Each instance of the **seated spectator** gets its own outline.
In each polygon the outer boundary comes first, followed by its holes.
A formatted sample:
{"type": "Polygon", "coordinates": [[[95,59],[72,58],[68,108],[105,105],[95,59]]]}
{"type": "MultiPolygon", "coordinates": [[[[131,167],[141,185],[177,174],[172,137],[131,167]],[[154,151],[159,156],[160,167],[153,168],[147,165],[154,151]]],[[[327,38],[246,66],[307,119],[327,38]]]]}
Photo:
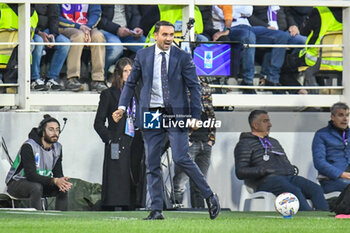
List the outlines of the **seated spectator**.
{"type": "MultiPolygon", "coordinates": [[[[155,16],[149,18],[147,25],[152,24],[152,28],[149,31],[146,42],[155,42],[154,35],[155,23],[158,21],[167,21],[171,23],[175,26],[175,36],[185,36],[182,34],[183,30],[183,23],[187,24],[190,22],[183,22],[183,7],[185,6],[179,5],[165,5],[159,4],[157,9],[154,10],[155,16]],[[153,22],[150,21],[153,20],[153,22]]],[[[196,38],[190,38],[190,40],[196,40],[200,41],[202,40],[207,41],[207,37],[201,36],[197,37],[197,36],[203,32],[203,24],[201,12],[197,6],[195,6],[194,11],[194,17],[195,23],[193,24],[195,35],[196,33],[196,38]]]]}
{"type": "Polygon", "coordinates": [[[46,197],[56,196],[56,210],[68,210],[68,192],[70,189],[72,184],[68,181],[70,177],[64,177],[62,169],[62,146],[58,141],[60,130],[60,124],[56,119],[46,114],[42,120],[37,128],[33,128],[29,134],[29,138],[22,146],[6,178],[6,182],[8,189],[8,193],[13,196],[19,198],[29,198],[29,208],[35,208],[42,211],[41,198],[46,197]]]}
{"type": "MultiPolygon", "coordinates": [[[[12,4],[0,3],[0,42],[18,42],[18,4],[12,4]]],[[[12,53],[17,45],[0,45],[0,65],[2,69],[6,68],[9,62],[12,53]]],[[[30,23],[31,29],[30,27],[31,39],[34,35],[34,31],[37,26],[38,22],[38,15],[34,8],[34,4],[31,4],[30,11],[30,23]]],[[[2,74],[0,74],[0,81],[5,83],[9,80],[4,79],[8,79],[12,80],[8,82],[13,83],[12,79],[17,80],[17,77],[2,77],[2,74]]],[[[16,76],[18,75],[13,75],[16,76]]]]}
{"type": "MultiPolygon", "coordinates": [[[[234,5],[232,8],[232,19],[231,26],[227,28],[227,22],[229,22],[225,15],[227,10],[222,7],[216,6],[213,7],[213,16],[214,28],[221,30],[213,36],[215,41],[221,36],[228,35],[231,41],[238,41],[245,44],[286,44],[289,36],[288,33],[263,26],[251,26],[249,19],[252,15],[253,11],[253,6],[238,6],[234,5]]],[[[267,79],[266,80],[265,85],[272,86],[279,86],[279,75],[280,69],[283,64],[285,53],[285,48],[272,48],[270,59],[263,62],[263,66],[262,70],[266,72],[267,79]]],[[[255,72],[254,66],[255,62],[255,48],[251,47],[243,49],[242,56],[242,69],[241,74],[243,77],[242,85],[253,85],[253,80],[255,72]]],[[[245,94],[256,94],[255,90],[247,89],[242,92],[245,94]]]]}
{"type": "MultiPolygon", "coordinates": [[[[308,36],[306,44],[311,45],[319,45],[323,37],[327,32],[332,31],[342,31],[343,27],[342,22],[342,8],[336,7],[314,7],[308,19],[300,30],[301,35],[305,35],[308,36]]],[[[287,56],[283,68],[283,73],[295,74],[287,77],[285,82],[290,83],[296,83],[296,79],[298,75],[298,67],[305,66],[312,66],[316,64],[318,53],[319,48],[313,47],[306,47],[297,54],[291,54],[287,56]]],[[[321,67],[327,68],[332,70],[341,71],[343,70],[342,62],[342,58],[329,58],[323,57],[322,60],[321,67]]],[[[304,80],[310,83],[308,85],[318,85],[311,80],[304,80]]]]}
{"type": "Polygon", "coordinates": [[[302,26],[305,21],[309,16],[313,8],[314,7],[304,7],[297,6],[293,7],[284,7],[284,10],[287,17],[288,25],[290,26],[294,25],[298,28],[299,32],[302,27],[302,26]]]}
{"type": "MultiPolygon", "coordinates": [[[[282,14],[278,14],[278,18],[280,15],[284,16],[286,23],[287,28],[282,30],[287,30],[290,34],[290,38],[288,42],[288,44],[305,44],[307,39],[307,36],[303,35],[301,35],[300,30],[302,26],[304,21],[308,16],[310,13],[312,9],[312,7],[281,7],[280,13],[281,12],[285,12],[282,14]]],[[[297,52],[301,50],[300,48],[294,48],[296,49],[292,49],[293,53],[297,52]]]]}
{"type": "Polygon", "coordinates": [[[145,195],[144,182],[145,178],[144,149],[142,136],[140,130],[134,130],[133,121],[135,120],[136,108],[136,101],[139,99],[133,98],[133,103],[128,109],[121,120],[117,124],[112,120],[112,114],[118,107],[119,98],[123,87],[132,69],[132,60],[125,57],[118,60],[116,66],[112,86],[101,93],[100,100],[94,123],[94,127],[105,145],[102,186],[102,205],[105,210],[113,210],[117,207],[121,207],[124,210],[133,210],[144,206],[145,195]],[[120,152],[117,154],[112,154],[114,145],[118,145],[120,152]],[[108,122],[108,126],[106,126],[106,119],[108,122]]]}
{"type": "Polygon", "coordinates": [[[318,179],[325,193],[329,193],[335,191],[343,191],[350,183],[350,159],[349,161],[350,147],[349,142],[350,134],[348,125],[349,121],[349,108],[347,104],[341,102],[337,102],[331,108],[331,119],[327,126],[317,131],[315,134],[312,145],[312,150],[314,166],[319,171],[318,179]]]}
{"type": "MultiPolygon", "coordinates": [[[[40,64],[44,49],[44,45],[36,45],[32,53],[31,78],[31,88],[34,90],[40,91],[52,89],[53,90],[64,90],[64,86],[58,80],[61,69],[65,61],[69,51],[70,45],[62,46],[55,46],[49,45],[48,48],[52,48],[55,50],[49,66],[48,72],[45,78],[40,78],[40,64]]],[[[70,41],[68,38],[61,34],[59,34],[58,27],[59,23],[58,8],[56,4],[35,4],[35,10],[37,11],[39,18],[38,25],[35,31],[34,42],[48,42],[69,43],[70,41]]]]}
{"type": "MultiPolygon", "coordinates": [[[[280,15],[286,16],[281,20],[285,20],[288,26],[288,30],[291,36],[287,44],[305,44],[308,36],[301,35],[300,30],[304,26],[304,22],[308,19],[309,15],[313,8],[311,7],[281,7],[280,11],[284,11],[285,14],[280,14],[279,12],[278,16],[280,19],[280,15]]],[[[280,83],[285,86],[301,86],[301,83],[297,79],[298,73],[296,69],[295,73],[285,69],[286,64],[284,64],[281,71],[280,76],[280,83]]],[[[302,48],[295,48],[289,50],[290,52],[286,54],[285,63],[288,63],[288,57],[292,54],[298,54],[302,48]]],[[[304,89],[298,90],[286,90],[291,94],[308,94],[308,91],[304,89]]]]}
{"type": "MultiPolygon", "coordinates": [[[[279,32],[281,36],[285,38],[287,36],[288,40],[284,43],[282,41],[278,44],[297,43],[302,44],[305,42],[303,41],[298,41],[299,37],[292,36],[289,32],[282,34],[282,31],[286,31],[288,27],[286,17],[284,13],[283,8],[277,5],[271,6],[253,6],[253,12],[249,19],[250,24],[254,27],[259,27],[260,30],[265,28],[279,32]]],[[[260,85],[270,86],[271,84],[269,80],[267,80],[268,75],[272,73],[277,73],[277,72],[273,71],[274,64],[276,64],[278,68],[278,75],[279,74],[284,61],[284,59],[286,48],[273,49],[269,48],[263,48],[265,49],[258,48],[257,51],[262,51],[262,60],[261,64],[260,81],[260,85]],[[283,55],[283,60],[277,58],[283,55]],[[278,50],[279,55],[276,54],[278,50]],[[272,56],[275,56],[274,60],[272,56]],[[272,54],[275,53],[275,55],[272,54]]],[[[275,93],[282,94],[286,93],[283,91],[272,91],[275,93]]],[[[267,34],[263,35],[263,36],[268,38],[271,32],[267,31],[267,34]]],[[[254,60],[257,60],[257,55],[256,55],[254,60]]],[[[278,83],[280,83],[280,79],[278,79],[278,83]]],[[[270,42],[266,41],[267,45],[270,42]]],[[[261,53],[257,53],[260,55],[261,53]]]]}
{"type": "Polygon", "coordinates": [[[137,5],[138,8],[141,16],[140,23],[140,28],[144,29],[143,30],[144,36],[146,36],[150,33],[149,32],[154,25],[159,19],[159,10],[158,5],[137,5]]]}
{"type": "Polygon", "coordinates": [[[204,39],[202,38],[201,41],[213,41],[213,37],[215,33],[219,31],[218,29],[214,29],[213,21],[212,16],[212,6],[198,6],[199,9],[202,15],[203,27],[203,31],[201,34],[197,35],[197,37],[199,36],[201,37],[206,37],[206,39],[204,39]]]}
{"type": "Polygon", "coordinates": [[[319,185],[303,177],[297,175],[294,167],[288,159],[284,150],[277,140],[268,135],[272,126],[267,112],[262,110],[255,110],[250,113],[248,120],[251,128],[251,132],[241,133],[239,141],[236,146],[234,151],[236,172],[237,177],[252,185],[255,191],[264,191],[273,193],[276,196],[284,192],[289,192],[294,194],[298,199],[300,203],[300,210],[313,210],[307,202],[307,199],[311,199],[313,206],[316,210],[329,210],[328,204],[324,197],[324,193],[319,185]]]}
{"type": "MultiPolygon", "coordinates": [[[[100,21],[98,27],[103,34],[105,38],[108,43],[144,43],[146,39],[143,35],[143,30],[139,26],[140,22],[140,14],[138,10],[137,6],[129,5],[102,5],[102,16],[100,21]]],[[[115,64],[118,59],[123,55],[123,46],[119,45],[113,45],[109,46],[106,46],[105,73],[106,75],[111,65],[115,64]]],[[[135,46],[131,46],[127,45],[126,48],[131,51],[135,52],[144,47],[141,45],[135,46]]]]}
{"type": "Polygon", "coordinates": [[[291,15],[289,11],[286,11],[284,7],[276,6],[254,6],[253,14],[249,19],[252,26],[263,26],[273,30],[288,31],[289,35],[287,44],[305,44],[306,40],[306,37],[300,35],[299,27],[297,26],[293,15],[291,15]]]}
{"type": "MultiPolygon", "coordinates": [[[[210,162],[212,147],[215,142],[216,127],[208,128],[203,127],[196,130],[191,129],[189,133],[189,148],[188,153],[192,159],[196,163],[203,174],[206,178],[210,164],[210,162]]],[[[212,103],[211,89],[208,85],[208,83],[205,79],[205,77],[201,77],[201,91],[202,95],[201,100],[202,109],[201,114],[201,120],[205,121],[209,119],[215,119],[215,115],[214,110],[212,103]]],[[[182,204],[183,200],[183,196],[186,189],[186,185],[189,180],[188,176],[185,173],[179,166],[175,165],[174,186],[175,200],[177,204],[182,204]]],[[[204,199],[199,190],[197,186],[191,181],[190,182],[191,204],[192,208],[205,208],[204,199]]]]}
{"type": "MultiPolygon", "coordinates": [[[[106,43],[103,33],[97,29],[97,25],[101,18],[101,9],[100,5],[88,4],[61,4],[59,7],[60,17],[59,27],[59,32],[69,38],[71,42],[86,43],[94,42],[97,43],[106,43]]],[[[82,91],[82,85],[79,81],[81,64],[81,57],[84,46],[82,45],[72,45],[67,58],[67,78],[66,89],[74,91],[82,91]]],[[[92,65],[91,76],[91,89],[100,92],[108,87],[104,84],[105,49],[105,46],[89,46],[91,53],[91,61],[92,65]]]]}

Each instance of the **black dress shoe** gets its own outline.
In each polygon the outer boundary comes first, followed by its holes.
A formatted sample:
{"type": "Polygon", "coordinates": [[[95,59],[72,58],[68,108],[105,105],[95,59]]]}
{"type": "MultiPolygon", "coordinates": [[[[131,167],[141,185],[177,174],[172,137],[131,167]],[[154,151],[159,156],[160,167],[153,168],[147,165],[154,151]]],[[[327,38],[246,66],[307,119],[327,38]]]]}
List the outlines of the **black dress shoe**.
{"type": "Polygon", "coordinates": [[[206,198],[206,202],[209,210],[210,219],[215,219],[219,214],[221,209],[220,207],[219,200],[217,194],[213,193],[210,197],[206,198]]]}
{"type": "Polygon", "coordinates": [[[154,210],[152,211],[151,211],[149,215],[145,218],[142,219],[144,220],[163,220],[165,219],[162,213],[163,212],[158,210],[154,210]]]}

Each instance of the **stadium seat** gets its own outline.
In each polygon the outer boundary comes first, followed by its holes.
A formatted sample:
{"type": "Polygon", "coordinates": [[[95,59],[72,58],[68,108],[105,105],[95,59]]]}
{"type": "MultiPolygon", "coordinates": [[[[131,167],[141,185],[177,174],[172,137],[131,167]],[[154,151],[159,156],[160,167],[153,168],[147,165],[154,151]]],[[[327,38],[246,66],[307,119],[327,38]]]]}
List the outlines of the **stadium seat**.
{"type": "MultiPolygon", "coordinates": [[[[325,67],[321,66],[322,58],[328,57],[339,58],[343,57],[343,47],[324,47],[319,49],[318,58],[315,65],[310,67],[306,66],[299,67],[298,72],[305,72],[305,81],[304,85],[309,86],[317,86],[321,81],[321,85],[332,86],[333,84],[333,80],[337,80],[336,81],[335,85],[341,86],[342,71],[335,70],[329,67],[325,67]],[[317,81],[316,77],[320,78],[317,81]]],[[[342,31],[336,31],[334,32],[327,32],[325,36],[321,40],[320,44],[331,44],[338,45],[343,43],[342,31]]],[[[340,94],[338,93],[332,93],[338,90],[325,90],[322,94],[340,94]],[[324,93],[325,91],[330,93],[324,93]]]]}
{"type": "MultiPolygon", "coordinates": [[[[11,195],[7,192],[7,189],[5,189],[5,191],[1,193],[0,194],[0,200],[9,200],[10,198],[13,210],[15,207],[16,209],[15,202],[16,201],[26,201],[30,198],[17,198],[11,195]]],[[[42,209],[45,211],[46,211],[46,203],[47,199],[45,198],[41,198],[42,209]]]]}
{"type": "Polygon", "coordinates": [[[324,194],[325,199],[335,198],[339,196],[341,193],[340,191],[336,191],[332,192],[324,194]]]}
{"type": "Polygon", "coordinates": [[[254,192],[253,188],[251,187],[245,182],[242,186],[241,189],[241,194],[239,206],[239,211],[243,211],[248,210],[254,209],[255,211],[256,207],[252,208],[252,204],[249,209],[246,208],[246,202],[250,200],[257,199],[264,199],[264,203],[263,208],[258,210],[265,211],[275,211],[274,204],[275,199],[276,199],[275,195],[269,192],[262,191],[254,192]]]}

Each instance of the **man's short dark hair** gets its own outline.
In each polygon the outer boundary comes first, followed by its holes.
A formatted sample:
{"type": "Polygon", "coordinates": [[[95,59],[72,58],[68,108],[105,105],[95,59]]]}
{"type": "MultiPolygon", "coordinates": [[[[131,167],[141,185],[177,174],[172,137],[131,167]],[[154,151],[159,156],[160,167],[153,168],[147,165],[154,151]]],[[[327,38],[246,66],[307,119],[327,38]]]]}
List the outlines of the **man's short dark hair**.
{"type": "Polygon", "coordinates": [[[346,103],[342,102],[338,102],[334,104],[333,104],[330,110],[332,115],[335,115],[338,109],[349,110],[349,106],[346,103]]]}
{"type": "Polygon", "coordinates": [[[175,26],[171,23],[167,21],[160,21],[156,22],[155,26],[154,33],[158,33],[161,26],[170,26],[174,28],[175,30],[175,26]]]}
{"type": "Polygon", "coordinates": [[[250,126],[252,126],[253,121],[257,119],[259,115],[264,114],[268,114],[268,112],[264,110],[254,110],[249,114],[248,121],[250,126]]]}

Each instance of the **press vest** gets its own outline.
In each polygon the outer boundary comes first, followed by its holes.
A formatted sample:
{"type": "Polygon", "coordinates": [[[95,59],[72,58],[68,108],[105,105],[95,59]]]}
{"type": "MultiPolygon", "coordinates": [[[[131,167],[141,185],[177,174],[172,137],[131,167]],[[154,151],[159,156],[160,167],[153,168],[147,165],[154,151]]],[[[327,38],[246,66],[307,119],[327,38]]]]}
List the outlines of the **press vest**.
{"type": "MultiPolygon", "coordinates": [[[[62,147],[60,143],[57,142],[53,144],[52,149],[46,150],[32,139],[28,139],[24,144],[28,144],[32,147],[33,153],[34,158],[35,156],[35,162],[37,174],[49,177],[53,177],[52,169],[54,168],[58,160],[61,155],[61,151],[62,147]]],[[[6,178],[6,184],[12,179],[16,180],[25,179],[26,177],[23,167],[19,172],[18,170],[21,163],[21,151],[19,151],[13,164],[6,178]]]]}
{"type": "MultiPolygon", "coordinates": [[[[342,23],[338,22],[328,7],[316,7],[319,12],[321,19],[321,26],[319,34],[315,44],[316,45],[320,44],[323,37],[327,32],[334,31],[342,31],[343,26],[342,23]]],[[[318,56],[318,52],[319,48],[313,48],[306,48],[299,52],[299,57],[305,56],[305,61],[308,66],[312,66],[316,63],[318,56]]],[[[327,58],[322,58],[321,67],[328,68],[339,71],[343,70],[342,62],[343,58],[332,57],[327,58]]],[[[313,35],[313,30],[307,38],[306,44],[308,44],[310,40],[313,35]]]]}
{"type": "MultiPolygon", "coordinates": [[[[160,14],[160,20],[165,21],[167,21],[175,25],[175,32],[180,31],[182,31],[182,26],[183,6],[177,5],[158,5],[159,10],[160,14]]],[[[194,29],[196,34],[199,34],[203,32],[203,22],[201,13],[198,7],[196,5],[195,7],[195,18],[194,29]]],[[[154,32],[155,26],[153,26],[149,32],[146,41],[146,43],[150,42],[154,42],[154,32]]]]}
{"type": "MultiPolygon", "coordinates": [[[[8,5],[4,3],[0,3],[1,18],[0,19],[0,42],[17,42],[18,40],[18,16],[8,5]]],[[[16,45],[1,45],[0,48],[0,64],[7,64],[10,57],[13,49],[16,45]]],[[[34,35],[34,31],[37,25],[38,21],[38,15],[36,11],[34,11],[30,19],[31,29],[31,37],[35,36],[34,35]]]]}

